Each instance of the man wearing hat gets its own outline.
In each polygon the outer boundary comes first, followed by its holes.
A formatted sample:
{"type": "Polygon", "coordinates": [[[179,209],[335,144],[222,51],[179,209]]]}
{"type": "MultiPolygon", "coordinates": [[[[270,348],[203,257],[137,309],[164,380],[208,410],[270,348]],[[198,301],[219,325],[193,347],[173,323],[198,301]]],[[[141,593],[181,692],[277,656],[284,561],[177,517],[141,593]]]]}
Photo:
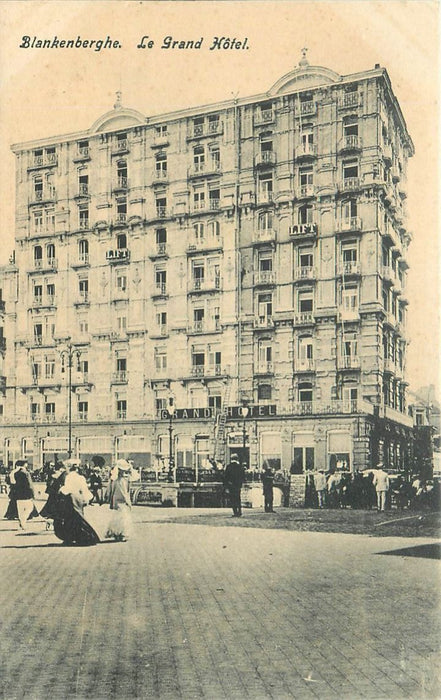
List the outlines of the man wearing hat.
{"type": "Polygon", "coordinates": [[[373,483],[375,487],[377,496],[377,511],[385,511],[386,507],[386,503],[387,493],[389,489],[390,483],[388,474],[384,471],[383,467],[383,463],[379,462],[377,465],[375,472],[373,483]]]}
{"type": "Polygon", "coordinates": [[[240,464],[238,455],[234,452],[231,456],[231,461],[226,467],[224,475],[224,488],[228,491],[231,505],[234,517],[241,517],[242,513],[241,508],[241,489],[244,481],[245,475],[244,467],[240,464]]]}

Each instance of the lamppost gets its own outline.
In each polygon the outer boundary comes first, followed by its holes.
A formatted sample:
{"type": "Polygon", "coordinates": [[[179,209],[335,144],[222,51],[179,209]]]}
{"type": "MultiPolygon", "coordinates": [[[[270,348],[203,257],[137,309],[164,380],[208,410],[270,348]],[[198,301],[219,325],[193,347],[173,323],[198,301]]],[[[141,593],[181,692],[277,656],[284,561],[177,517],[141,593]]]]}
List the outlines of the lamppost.
{"type": "Polygon", "coordinates": [[[175,408],[174,403],[174,399],[173,395],[169,395],[168,400],[167,412],[169,419],[169,425],[168,429],[169,435],[169,459],[168,478],[168,482],[172,483],[174,480],[174,465],[173,442],[173,420],[175,408]]]}
{"type": "Polygon", "coordinates": [[[77,371],[80,371],[80,361],[81,351],[74,347],[68,338],[67,347],[60,351],[61,361],[61,373],[64,374],[67,367],[68,375],[68,458],[71,458],[72,452],[72,369],[74,361],[76,358],[77,366],[77,371]]]}
{"type": "Polygon", "coordinates": [[[241,414],[243,418],[242,436],[243,440],[243,459],[245,459],[246,449],[246,440],[247,436],[246,425],[246,419],[248,415],[250,410],[249,407],[246,402],[243,402],[243,404],[241,408],[241,414]]]}

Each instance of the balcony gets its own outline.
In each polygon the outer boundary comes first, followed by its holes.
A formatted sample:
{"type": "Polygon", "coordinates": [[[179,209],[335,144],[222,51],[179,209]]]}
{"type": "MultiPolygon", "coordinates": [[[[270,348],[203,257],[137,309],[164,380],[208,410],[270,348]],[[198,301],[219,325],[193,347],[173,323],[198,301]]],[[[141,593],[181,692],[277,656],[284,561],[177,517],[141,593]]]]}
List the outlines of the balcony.
{"type": "Polygon", "coordinates": [[[391,164],[393,159],[393,154],[392,145],[389,143],[384,143],[383,146],[382,150],[382,154],[383,158],[387,164],[391,164]]]}
{"type": "Polygon", "coordinates": [[[316,238],[318,231],[318,227],[316,223],[305,223],[303,224],[297,224],[289,227],[289,235],[292,237],[301,238],[299,237],[316,238]]]}
{"type": "Polygon", "coordinates": [[[272,362],[259,362],[255,368],[255,370],[254,374],[257,375],[264,375],[273,374],[274,372],[274,367],[272,362]]]}
{"type": "Polygon", "coordinates": [[[396,366],[394,360],[390,358],[384,358],[383,363],[383,372],[395,374],[396,370],[396,366]]]}
{"type": "Polygon", "coordinates": [[[294,324],[297,326],[307,326],[315,324],[314,316],[312,312],[302,312],[294,315],[294,324]]]}
{"type": "Polygon", "coordinates": [[[127,224],[127,213],[123,212],[118,212],[120,213],[117,213],[115,218],[113,221],[113,226],[116,228],[121,227],[125,227],[127,224]]]}
{"type": "Polygon", "coordinates": [[[116,416],[118,421],[119,420],[126,420],[127,418],[127,411],[125,410],[118,410],[116,416]]]}
{"type": "Polygon", "coordinates": [[[361,179],[358,177],[346,177],[341,181],[339,189],[343,192],[359,190],[361,186],[361,179]]]}
{"type": "Polygon", "coordinates": [[[265,286],[272,285],[276,284],[276,273],[273,271],[263,270],[259,270],[254,273],[254,286],[265,286]]]}
{"type": "Polygon", "coordinates": [[[275,115],[273,109],[261,109],[256,112],[255,117],[255,124],[257,125],[264,124],[268,124],[274,121],[275,115]]]}
{"type": "Polygon", "coordinates": [[[362,231],[362,221],[360,217],[357,216],[341,219],[337,222],[337,232],[342,233],[354,233],[362,231]]]}
{"type": "Polygon", "coordinates": [[[336,399],[328,402],[306,401],[293,402],[291,409],[292,415],[332,415],[341,413],[345,414],[360,413],[368,413],[372,414],[373,410],[373,406],[361,400],[346,400],[336,399]]]}
{"type": "Polygon", "coordinates": [[[152,148],[161,148],[169,146],[169,137],[167,133],[163,133],[163,134],[155,136],[151,145],[152,148]]]}
{"type": "Polygon", "coordinates": [[[265,316],[259,316],[254,319],[254,328],[270,328],[274,326],[274,321],[273,317],[268,315],[263,315],[265,316]]]}
{"type": "Polygon", "coordinates": [[[35,204],[39,204],[56,201],[56,191],[55,187],[47,187],[43,190],[35,190],[31,196],[30,205],[35,204]]]}
{"type": "Polygon", "coordinates": [[[82,147],[78,147],[77,152],[74,156],[73,158],[74,162],[82,160],[89,160],[90,158],[90,151],[89,146],[84,146],[82,147]]]}
{"type": "Polygon", "coordinates": [[[191,280],[191,287],[189,293],[193,293],[209,291],[217,291],[221,289],[221,277],[215,277],[209,278],[199,278],[191,280]]]}
{"type": "Polygon", "coordinates": [[[301,185],[298,190],[297,193],[297,197],[298,199],[309,198],[314,197],[315,191],[315,186],[311,184],[307,184],[305,185],[301,185]]]}
{"type": "Polygon", "coordinates": [[[338,266],[338,275],[342,277],[358,276],[361,274],[360,263],[355,261],[348,261],[346,262],[340,262],[338,266]]]}
{"type": "Polygon", "coordinates": [[[112,384],[124,384],[128,382],[128,372],[124,370],[120,370],[113,373],[111,381],[112,384]]]}
{"type": "Polygon", "coordinates": [[[273,229],[267,228],[269,229],[258,229],[254,232],[253,243],[268,243],[276,241],[276,231],[273,229]]]}
{"type": "MultiPolygon", "coordinates": [[[[57,422],[57,420],[55,414],[48,413],[43,416],[42,417],[42,421],[45,423],[53,423],[57,422]]],[[[38,417],[36,420],[38,421],[38,417]]]]}
{"type": "Polygon", "coordinates": [[[56,270],[58,266],[58,262],[56,258],[48,258],[47,260],[39,259],[34,259],[34,267],[31,271],[52,271],[56,270]]]}
{"type": "Polygon", "coordinates": [[[360,359],[358,356],[350,355],[342,355],[338,357],[337,364],[339,370],[356,370],[360,369],[360,359]]]}
{"type": "Polygon", "coordinates": [[[71,263],[72,267],[76,268],[77,267],[89,266],[89,254],[87,253],[82,253],[84,254],[80,254],[77,261],[71,263]]]}
{"type": "Polygon", "coordinates": [[[339,108],[342,109],[353,108],[361,106],[362,101],[361,96],[358,92],[354,91],[355,92],[349,92],[343,95],[339,100],[339,108]]]}
{"type": "Polygon", "coordinates": [[[156,209],[156,219],[163,219],[168,218],[168,211],[166,206],[157,206],[156,209]]]}
{"type": "Polygon", "coordinates": [[[317,110],[317,103],[314,101],[311,100],[307,101],[301,101],[299,104],[299,111],[301,116],[306,116],[315,114],[317,110]]]}
{"type": "Polygon", "coordinates": [[[362,150],[362,139],[357,135],[348,135],[344,136],[339,145],[339,153],[356,152],[362,150]]]}
{"type": "Polygon", "coordinates": [[[111,263],[129,262],[130,258],[130,251],[126,248],[117,249],[111,250],[106,251],[106,260],[111,263]]]}
{"type": "Polygon", "coordinates": [[[219,120],[212,120],[205,123],[199,124],[193,124],[190,132],[188,138],[190,139],[195,138],[199,138],[205,136],[215,135],[219,135],[223,133],[223,123],[219,120]]]}
{"type": "Polygon", "coordinates": [[[167,249],[167,245],[164,241],[164,243],[157,243],[154,252],[149,255],[150,259],[155,259],[161,257],[166,257],[168,256],[167,249]]]}
{"type": "Polygon", "coordinates": [[[257,155],[256,154],[255,161],[255,168],[270,166],[271,165],[275,165],[276,161],[276,156],[275,152],[271,151],[263,151],[257,155]]]}
{"type": "Polygon", "coordinates": [[[83,305],[87,305],[91,302],[89,300],[89,296],[88,292],[82,292],[84,293],[80,293],[79,297],[73,302],[75,306],[83,305]]]}
{"type": "Polygon", "coordinates": [[[187,248],[187,255],[196,254],[200,252],[204,252],[222,249],[223,247],[223,238],[214,235],[196,239],[192,239],[187,248]]]}
{"type": "Polygon", "coordinates": [[[315,268],[311,266],[302,266],[295,269],[294,274],[294,280],[297,282],[314,280],[316,275],[315,268]]]}
{"type": "Polygon", "coordinates": [[[382,266],[381,270],[383,279],[383,281],[388,283],[390,284],[394,284],[396,280],[396,277],[395,272],[393,268],[388,266],[382,266]]]}
{"type": "Polygon", "coordinates": [[[119,176],[114,186],[113,187],[113,191],[116,192],[126,192],[129,188],[129,181],[127,177],[125,176],[119,176]]]}
{"type": "Polygon", "coordinates": [[[76,199],[87,198],[90,194],[89,189],[89,185],[85,183],[79,183],[78,189],[78,193],[75,196],[76,199]]]}
{"type": "Polygon", "coordinates": [[[157,282],[152,294],[153,297],[160,296],[167,296],[167,285],[164,281],[164,283],[159,282],[158,284],[157,282]]]}
{"type": "Polygon", "coordinates": [[[307,143],[302,143],[296,151],[295,156],[298,160],[308,160],[317,157],[317,147],[315,144],[306,142],[307,143]]]}
{"type": "Polygon", "coordinates": [[[168,328],[166,324],[162,324],[162,325],[157,326],[150,331],[149,335],[151,338],[158,337],[166,337],[168,334],[168,328]]]}
{"type": "Polygon", "coordinates": [[[128,140],[126,139],[120,139],[115,142],[112,146],[112,155],[118,155],[129,152],[129,147],[128,140]]]}
{"type": "Polygon", "coordinates": [[[294,371],[298,373],[301,372],[311,372],[315,371],[315,360],[311,358],[307,358],[309,359],[302,359],[300,360],[295,364],[294,371]]]}
{"type": "Polygon", "coordinates": [[[88,422],[88,413],[86,412],[79,412],[77,416],[77,421],[83,423],[88,422]]]}
{"type": "Polygon", "coordinates": [[[271,192],[267,191],[260,191],[257,196],[257,204],[259,205],[272,204],[274,200],[274,194],[271,190],[271,192]]]}
{"type": "Polygon", "coordinates": [[[168,173],[167,169],[156,169],[153,174],[152,177],[152,184],[164,184],[168,182],[168,173]]]}
{"type": "Polygon", "coordinates": [[[188,177],[191,179],[208,176],[214,175],[218,175],[222,170],[220,162],[216,161],[208,161],[210,162],[196,163],[192,165],[188,172],[188,177]]]}
{"type": "Polygon", "coordinates": [[[45,167],[49,167],[56,166],[58,162],[57,155],[54,153],[50,153],[44,155],[34,156],[33,160],[31,164],[28,169],[35,169],[45,167]]]}
{"type": "Polygon", "coordinates": [[[203,365],[193,365],[191,368],[191,376],[194,377],[203,377],[205,374],[205,366],[203,365]]]}

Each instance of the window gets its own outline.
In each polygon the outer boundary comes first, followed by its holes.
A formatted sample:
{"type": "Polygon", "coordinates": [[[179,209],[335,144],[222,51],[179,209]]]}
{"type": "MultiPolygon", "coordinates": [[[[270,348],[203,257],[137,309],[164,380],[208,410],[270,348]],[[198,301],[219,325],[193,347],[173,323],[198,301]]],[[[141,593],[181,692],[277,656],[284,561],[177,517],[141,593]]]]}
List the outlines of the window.
{"type": "Polygon", "coordinates": [[[78,318],[79,330],[80,334],[87,334],[88,332],[88,320],[87,316],[79,316],[78,318]]]}
{"type": "Polygon", "coordinates": [[[314,353],[314,344],[312,336],[303,336],[299,338],[298,356],[299,358],[299,368],[304,369],[310,369],[313,367],[314,353]]]}
{"type": "Polygon", "coordinates": [[[204,282],[205,272],[204,260],[202,259],[192,260],[192,275],[194,286],[197,289],[202,287],[204,282]]]}
{"type": "Polygon", "coordinates": [[[116,287],[118,291],[119,292],[123,292],[124,294],[127,290],[127,278],[126,274],[118,273],[116,277],[116,287]]]}
{"type": "Polygon", "coordinates": [[[205,351],[196,349],[193,349],[192,354],[192,373],[196,376],[203,376],[204,372],[205,362],[205,351]]]}
{"type": "Polygon", "coordinates": [[[117,419],[124,420],[126,419],[127,415],[127,400],[125,399],[118,399],[117,402],[117,419]]]}
{"type": "Polygon", "coordinates": [[[34,303],[37,304],[41,304],[42,302],[42,292],[43,288],[41,284],[34,284],[33,292],[34,298],[34,303]]]}
{"type": "Polygon", "coordinates": [[[298,311],[301,313],[312,313],[313,309],[313,294],[312,290],[298,291],[298,311]]]}
{"type": "Polygon", "coordinates": [[[348,471],[350,468],[350,458],[352,442],[350,433],[335,431],[330,431],[328,434],[328,449],[329,469],[348,471]]]}
{"type": "Polygon", "coordinates": [[[89,292],[88,283],[88,279],[80,279],[79,282],[79,293],[80,297],[83,301],[87,301],[88,299],[88,290],[89,292]]]}
{"type": "MultiPolygon", "coordinates": [[[[315,459],[314,448],[313,446],[299,446],[294,447],[293,460],[291,467],[291,473],[301,474],[305,472],[314,470],[315,459]]],[[[309,439],[305,436],[296,437],[296,443],[299,438],[299,442],[313,442],[313,436],[309,439]]]]}
{"type": "Polygon", "coordinates": [[[40,412],[40,404],[32,402],[31,405],[31,418],[34,420],[39,416],[40,412]]]}
{"type": "Polygon", "coordinates": [[[347,160],[343,162],[343,174],[344,180],[354,180],[358,179],[359,175],[359,171],[358,160],[347,160]]]}
{"type": "Polygon", "coordinates": [[[34,341],[36,345],[41,345],[42,343],[42,324],[38,323],[39,324],[34,324],[34,341]]]}
{"type": "Polygon", "coordinates": [[[160,229],[156,229],[156,242],[158,250],[158,252],[165,252],[166,248],[167,238],[167,232],[166,228],[158,228],[160,229]]]}
{"type": "Polygon", "coordinates": [[[80,205],[79,210],[79,228],[82,229],[88,229],[89,227],[89,210],[88,206],[84,205],[80,205]]]}
{"type": "Polygon", "coordinates": [[[35,246],[33,250],[34,256],[34,264],[37,268],[42,266],[42,247],[40,246],[35,246]]]}
{"type": "Polygon", "coordinates": [[[83,359],[78,361],[78,370],[82,378],[83,381],[87,381],[88,375],[88,360],[83,359]]]}
{"type": "Polygon", "coordinates": [[[263,433],[261,436],[260,452],[262,461],[262,466],[269,466],[273,471],[277,471],[281,469],[281,456],[282,452],[281,437],[280,433],[263,433]]]}
{"type": "Polygon", "coordinates": [[[300,247],[298,250],[298,259],[299,267],[308,269],[312,269],[314,262],[313,251],[313,247],[300,247]]]}
{"type": "Polygon", "coordinates": [[[86,421],[88,417],[88,402],[86,401],[79,401],[78,404],[78,412],[79,420],[82,421],[86,421]]]}
{"type": "Polygon", "coordinates": [[[215,114],[217,115],[209,115],[208,120],[208,127],[209,133],[217,133],[219,129],[220,123],[219,115],[215,114]]]}
{"type": "Polygon", "coordinates": [[[83,239],[79,241],[78,246],[78,253],[80,262],[88,263],[89,259],[89,242],[85,239],[83,239]]]}
{"type": "Polygon", "coordinates": [[[203,134],[204,130],[204,118],[202,117],[197,117],[193,119],[193,135],[195,136],[199,136],[203,134]]]}
{"type": "Polygon", "coordinates": [[[155,127],[156,135],[159,136],[163,136],[167,135],[168,131],[168,129],[167,125],[161,125],[155,127]]]}
{"type": "Polygon", "coordinates": [[[219,350],[213,349],[213,345],[208,354],[208,363],[211,373],[218,375],[222,374],[221,373],[221,362],[222,364],[221,351],[219,350]]]}
{"type": "Polygon", "coordinates": [[[156,177],[163,179],[165,179],[167,175],[167,154],[162,151],[156,155],[155,164],[156,173],[156,177]]]}
{"type": "Polygon", "coordinates": [[[53,266],[52,265],[55,260],[55,245],[53,244],[48,244],[46,248],[46,253],[49,265],[53,266]]]}
{"type": "Polygon", "coordinates": [[[161,218],[165,217],[167,213],[167,201],[166,197],[157,197],[156,200],[156,207],[157,215],[160,219],[161,218]]]}
{"type": "Polygon", "coordinates": [[[155,347],[155,353],[154,357],[155,361],[155,368],[158,373],[164,372],[167,368],[167,351],[165,347],[155,347]]]}
{"type": "MultiPolygon", "coordinates": [[[[313,393],[312,384],[309,382],[301,382],[298,389],[299,400],[301,403],[305,403],[312,404],[313,398],[313,393]]],[[[312,413],[312,408],[311,411],[312,413]]]]}
{"type": "Polygon", "coordinates": [[[194,330],[197,332],[202,332],[204,329],[204,324],[205,310],[202,306],[201,308],[196,308],[193,310],[194,330]]]}
{"type": "Polygon", "coordinates": [[[259,195],[262,201],[272,201],[273,187],[273,177],[272,173],[262,173],[259,178],[259,195]]]}
{"type": "Polygon", "coordinates": [[[271,340],[261,340],[258,346],[258,371],[263,372],[268,372],[272,371],[273,348],[273,344],[271,340]]]}
{"type": "Polygon", "coordinates": [[[220,150],[218,146],[214,146],[210,148],[210,154],[211,168],[214,170],[219,170],[220,168],[220,150]]]}
{"type": "Polygon", "coordinates": [[[302,129],[301,137],[302,147],[304,153],[309,153],[314,142],[313,129],[312,125],[308,124],[305,124],[302,129]]]}
{"type": "Polygon", "coordinates": [[[204,189],[200,188],[195,188],[193,197],[194,199],[194,209],[196,210],[205,208],[205,193],[204,189]]]}
{"type": "Polygon", "coordinates": [[[176,460],[176,464],[177,468],[191,469],[193,466],[193,442],[191,436],[187,435],[178,435],[177,439],[176,460]]]}
{"type": "Polygon", "coordinates": [[[342,203],[342,218],[344,221],[348,221],[358,216],[358,209],[357,200],[351,199],[342,203]]]}
{"type": "Polygon", "coordinates": [[[34,197],[35,201],[42,201],[43,197],[43,179],[41,176],[37,176],[34,180],[34,197]]]}
{"type": "Polygon", "coordinates": [[[41,376],[41,364],[39,360],[34,360],[32,363],[31,367],[32,373],[32,379],[34,383],[37,383],[39,379],[41,376]]]}
{"type": "Polygon", "coordinates": [[[300,207],[298,211],[298,221],[299,225],[303,225],[312,224],[314,221],[314,216],[313,207],[310,205],[305,205],[300,207]]]}
{"type": "Polygon", "coordinates": [[[209,192],[209,199],[210,209],[217,209],[219,208],[220,200],[220,189],[216,186],[211,186],[209,192]]]}
{"type": "Polygon", "coordinates": [[[127,247],[127,235],[124,233],[122,233],[117,235],[117,249],[119,250],[126,249],[127,247]]]}
{"type": "Polygon", "coordinates": [[[299,172],[300,190],[301,195],[307,195],[311,193],[313,186],[313,170],[311,165],[306,167],[300,168],[299,172]]]}
{"type": "Polygon", "coordinates": [[[353,412],[357,410],[358,388],[354,386],[350,386],[344,385],[343,388],[343,400],[345,409],[353,412]]]}
{"type": "Polygon", "coordinates": [[[34,211],[33,218],[33,224],[34,232],[37,233],[41,233],[43,229],[43,212],[39,210],[40,211],[34,211]]]}
{"type": "Polygon", "coordinates": [[[55,331],[55,317],[52,315],[48,316],[45,316],[44,320],[45,330],[45,336],[48,341],[52,341],[54,337],[55,331]]]}
{"type": "Polygon", "coordinates": [[[258,260],[258,268],[260,272],[271,272],[273,268],[273,256],[271,251],[263,251],[259,253],[258,260]]]}
{"type": "Polygon", "coordinates": [[[53,283],[48,283],[46,287],[46,291],[48,302],[53,304],[55,297],[55,284],[53,283]]]}
{"type": "Polygon", "coordinates": [[[342,352],[343,356],[350,358],[357,356],[357,335],[354,333],[344,333],[342,340],[342,352]]]}
{"type": "Polygon", "coordinates": [[[158,328],[161,333],[165,334],[167,329],[167,312],[165,311],[157,311],[156,314],[156,324],[158,328]]]}
{"type": "Polygon", "coordinates": [[[198,468],[210,468],[210,465],[208,463],[208,458],[210,453],[209,448],[209,441],[208,437],[204,437],[196,437],[195,441],[196,461],[198,468]]]}
{"type": "Polygon", "coordinates": [[[49,402],[45,404],[45,414],[46,418],[50,419],[51,418],[55,418],[55,403],[51,402],[49,402]]]}
{"type": "Polygon", "coordinates": [[[212,395],[211,392],[208,397],[208,406],[216,410],[220,410],[222,406],[222,398],[220,393],[215,392],[219,390],[213,390],[213,391],[212,395]]]}
{"type": "Polygon", "coordinates": [[[198,146],[194,148],[193,152],[194,172],[203,172],[205,165],[205,152],[203,146],[198,146]]]}
{"type": "Polygon", "coordinates": [[[357,263],[357,246],[354,240],[346,243],[342,243],[342,259],[343,263],[357,263]]]}
{"type": "Polygon", "coordinates": [[[128,183],[127,174],[127,166],[126,161],[122,160],[123,161],[118,161],[117,166],[117,183],[119,188],[127,188],[128,183]]]}
{"type": "Polygon", "coordinates": [[[127,328],[127,317],[124,313],[124,315],[121,315],[117,316],[117,329],[118,333],[125,333],[127,328]]]}
{"type": "Polygon", "coordinates": [[[45,375],[46,379],[53,379],[55,375],[55,358],[52,356],[46,356],[45,359],[45,375]]]}
{"type": "Polygon", "coordinates": [[[258,221],[258,229],[262,231],[271,230],[273,227],[273,212],[263,212],[259,214],[258,221]]]}
{"type": "Polygon", "coordinates": [[[342,287],[341,293],[342,305],[342,309],[343,313],[347,312],[354,313],[358,312],[358,286],[350,284],[342,287]]]}
{"type": "Polygon", "coordinates": [[[117,222],[124,223],[127,217],[127,199],[124,197],[120,198],[117,198],[116,203],[116,209],[117,215],[116,213],[117,222]]]}
{"type": "Polygon", "coordinates": [[[87,172],[83,171],[79,171],[78,183],[79,187],[78,191],[79,195],[83,196],[87,196],[89,193],[89,178],[87,172]]]}
{"type": "Polygon", "coordinates": [[[258,400],[261,401],[267,401],[272,399],[272,386],[269,384],[260,384],[258,387],[258,400]]]}
{"type": "Polygon", "coordinates": [[[258,311],[259,321],[264,322],[272,318],[273,307],[272,306],[272,294],[258,294],[258,311]]]}
{"type": "Polygon", "coordinates": [[[165,269],[161,268],[155,268],[155,279],[156,291],[162,294],[166,294],[167,280],[167,273],[165,269]]]}
{"type": "Polygon", "coordinates": [[[127,359],[123,357],[119,357],[116,361],[116,367],[117,379],[125,381],[127,377],[127,359]]]}
{"type": "Polygon", "coordinates": [[[219,237],[220,233],[220,225],[219,221],[210,221],[207,226],[208,230],[208,235],[211,237],[219,237]]]}
{"type": "Polygon", "coordinates": [[[86,141],[79,141],[77,145],[77,150],[78,156],[82,157],[86,157],[89,156],[89,143],[86,139],[86,141]]]}
{"type": "Polygon", "coordinates": [[[344,136],[347,141],[351,143],[351,137],[355,137],[356,142],[358,135],[358,120],[357,116],[349,116],[344,118],[343,122],[343,126],[344,136]]]}
{"type": "Polygon", "coordinates": [[[202,241],[204,238],[204,223],[200,222],[198,222],[194,224],[194,235],[196,240],[202,241]]]}

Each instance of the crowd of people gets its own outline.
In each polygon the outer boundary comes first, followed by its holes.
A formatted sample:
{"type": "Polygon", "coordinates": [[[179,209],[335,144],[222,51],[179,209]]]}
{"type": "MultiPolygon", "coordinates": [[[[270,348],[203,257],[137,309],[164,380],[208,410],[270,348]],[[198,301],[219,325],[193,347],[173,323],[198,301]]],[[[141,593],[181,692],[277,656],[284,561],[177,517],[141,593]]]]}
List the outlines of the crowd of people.
{"type": "Polygon", "coordinates": [[[34,486],[25,460],[17,460],[14,468],[6,477],[9,488],[9,503],[4,517],[10,520],[18,519],[20,529],[26,529],[27,521],[34,516],[40,516],[46,519],[48,523],[52,522],[55,535],[67,545],[80,545],[85,546],[97,544],[101,539],[112,538],[118,541],[126,541],[132,533],[130,482],[139,478],[139,474],[128,461],[121,459],[116,462],[114,468],[110,471],[108,485],[104,491],[100,467],[89,468],[87,476],[83,473],[79,461],[72,458],[51,466],[47,471],[46,488],[47,500],[39,513],[36,508],[34,486]],[[100,520],[105,523],[104,528],[96,526],[87,506],[94,505],[109,505],[109,517],[100,520]]]}

